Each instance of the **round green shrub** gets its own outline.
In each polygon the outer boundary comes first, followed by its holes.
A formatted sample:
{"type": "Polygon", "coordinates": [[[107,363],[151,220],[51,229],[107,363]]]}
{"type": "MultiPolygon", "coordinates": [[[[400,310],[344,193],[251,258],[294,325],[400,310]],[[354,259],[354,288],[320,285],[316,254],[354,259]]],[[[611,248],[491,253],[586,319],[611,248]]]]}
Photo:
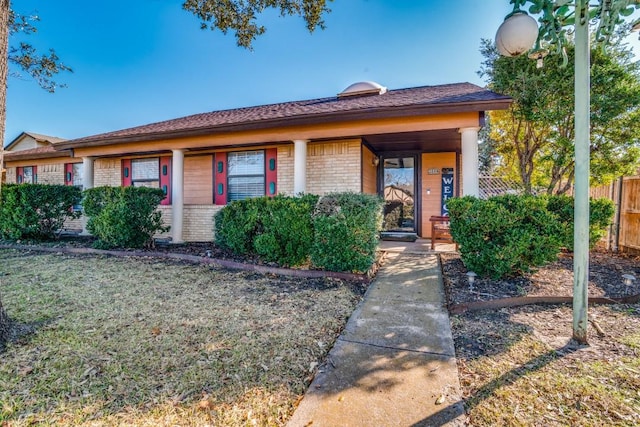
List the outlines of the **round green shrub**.
{"type": "Polygon", "coordinates": [[[451,221],[451,232],[454,239],[459,245],[462,260],[467,268],[482,276],[489,276],[493,278],[501,278],[529,272],[535,267],[541,266],[556,259],[560,249],[560,236],[562,228],[556,216],[546,209],[546,199],[533,196],[524,196],[506,195],[483,200],[468,196],[451,199],[448,204],[451,221]]]}

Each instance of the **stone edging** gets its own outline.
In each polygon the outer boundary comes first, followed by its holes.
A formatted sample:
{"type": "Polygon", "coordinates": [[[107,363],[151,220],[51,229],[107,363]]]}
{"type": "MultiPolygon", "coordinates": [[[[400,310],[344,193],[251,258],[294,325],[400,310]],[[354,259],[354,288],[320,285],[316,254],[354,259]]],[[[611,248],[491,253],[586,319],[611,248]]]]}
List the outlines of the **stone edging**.
{"type": "MultiPolygon", "coordinates": [[[[496,309],[514,307],[526,305],[541,304],[545,305],[562,304],[569,304],[573,302],[573,297],[546,296],[531,296],[527,297],[519,297],[507,298],[485,301],[478,301],[452,305],[448,306],[450,314],[462,314],[469,311],[477,311],[491,309],[496,309]]],[[[589,305],[596,304],[632,304],[640,302],[640,294],[617,298],[597,297],[590,297],[588,300],[589,305]]]]}
{"type": "Polygon", "coordinates": [[[275,267],[253,264],[249,264],[233,261],[178,253],[149,251],[131,251],[103,250],[88,248],[48,247],[40,246],[0,244],[0,249],[8,249],[25,250],[54,253],[77,254],[90,255],[88,254],[124,257],[149,257],[171,259],[195,263],[214,264],[226,268],[245,271],[251,271],[263,274],[273,274],[292,277],[307,278],[335,278],[354,282],[369,283],[371,279],[367,274],[362,274],[316,270],[306,270],[275,267]]]}

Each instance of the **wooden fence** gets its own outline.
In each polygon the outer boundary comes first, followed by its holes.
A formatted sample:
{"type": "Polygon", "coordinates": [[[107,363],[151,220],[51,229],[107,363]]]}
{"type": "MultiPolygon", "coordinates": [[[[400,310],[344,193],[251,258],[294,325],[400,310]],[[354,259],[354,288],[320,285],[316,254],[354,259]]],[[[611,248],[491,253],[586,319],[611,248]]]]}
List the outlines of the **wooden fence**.
{"type": "Polygon", "coordinates": [[[610,228],[607,238],[607,248],[629,253],[640,253],[640,176],[620,178],[610,185],[591,188],[590,193],[591,197],[598,198],[607,198],[613,201],[616,207],[613,224],[610,228]]]}

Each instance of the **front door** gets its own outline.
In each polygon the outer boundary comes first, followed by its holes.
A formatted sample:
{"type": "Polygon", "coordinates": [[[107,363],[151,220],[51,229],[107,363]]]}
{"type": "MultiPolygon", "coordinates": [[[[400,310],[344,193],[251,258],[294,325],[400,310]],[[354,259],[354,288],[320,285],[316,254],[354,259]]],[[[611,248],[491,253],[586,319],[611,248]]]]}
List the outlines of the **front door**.
{"type": "Polygon", "coordinates": [[[391,232],[403,232],[416,233],[416,207],[415,203],[416,187],[416,156],[405,156],[403,157],[394,157],[384,158],[383,163],[383,195],[385,203],[384,214],[383,230],[391,232]]]}

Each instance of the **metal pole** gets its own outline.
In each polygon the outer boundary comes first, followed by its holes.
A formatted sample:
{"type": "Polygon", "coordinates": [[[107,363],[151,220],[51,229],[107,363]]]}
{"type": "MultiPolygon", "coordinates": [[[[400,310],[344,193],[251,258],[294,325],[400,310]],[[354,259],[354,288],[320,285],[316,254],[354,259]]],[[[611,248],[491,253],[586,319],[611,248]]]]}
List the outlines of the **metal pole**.
{"type": "Polygon", "coordinates": [[[589,172],[590,150],[590,50],[588,10],[587,0],[577,0],[575,32],[575,180],[574,235],[574,267],[573,312],[573,339],[582,344],[587,344],[587,327],[589,260],[589,172]]]}

